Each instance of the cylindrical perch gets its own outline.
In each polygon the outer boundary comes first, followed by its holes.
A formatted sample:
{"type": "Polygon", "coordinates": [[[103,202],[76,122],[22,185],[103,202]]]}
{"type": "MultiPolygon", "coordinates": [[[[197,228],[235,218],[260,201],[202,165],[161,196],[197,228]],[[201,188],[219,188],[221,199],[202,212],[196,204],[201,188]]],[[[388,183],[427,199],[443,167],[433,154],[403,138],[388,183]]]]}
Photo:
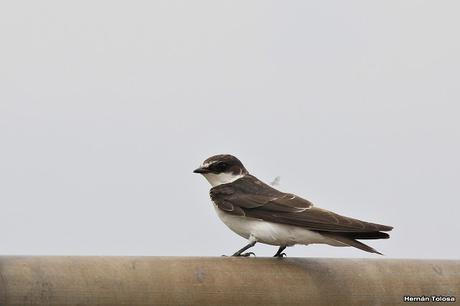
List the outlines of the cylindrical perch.
{"type": "Polygon", "coordinates": [[[0,256],[0,305],[112,305],[259,305],[386,305],[405,304],[404,299],[438,296],[442,299],[451,298],[460,298],[460,261],[444,260],[355,259],[305,258],[240,258],[224,257],[218,258],[196,257],[72,257],[50,256],[0,256]]]}

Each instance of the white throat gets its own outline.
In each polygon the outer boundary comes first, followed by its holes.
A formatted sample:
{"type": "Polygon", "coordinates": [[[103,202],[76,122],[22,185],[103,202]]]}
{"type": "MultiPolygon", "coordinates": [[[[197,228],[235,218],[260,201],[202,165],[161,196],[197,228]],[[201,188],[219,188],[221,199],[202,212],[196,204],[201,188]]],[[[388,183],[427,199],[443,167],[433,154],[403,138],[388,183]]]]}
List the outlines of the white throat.
{"type": "Polygon", "coordinates": [[[213,187],[215,187],[222,184],[225,184],[233,182],[238,179],[244,176],[246,174],[240,174],[236,175],[232,173],[222,173],[218,174],[212,173],[204,173],[203,175],[208,181],[211,185],[213,187]]]}

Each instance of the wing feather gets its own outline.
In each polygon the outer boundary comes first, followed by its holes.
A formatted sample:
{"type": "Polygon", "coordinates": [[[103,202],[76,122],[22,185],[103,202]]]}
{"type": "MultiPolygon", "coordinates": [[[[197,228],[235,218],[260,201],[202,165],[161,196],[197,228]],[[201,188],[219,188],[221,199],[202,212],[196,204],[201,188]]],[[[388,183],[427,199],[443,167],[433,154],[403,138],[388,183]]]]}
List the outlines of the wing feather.
{"type": "Polygon", "coordinates": [[[347,217],[322,209],[314,207],[311,202],[293,194],[281,192],[260,181],[251,175],[248,175],[229,184],[225,184],[217,186],[211,189],[210,194],[213,201],[219,208],[231,213],[264,220],[267,221],[292,225],[303,227],[313,230],[326,232],[355,233],[366,233],[384,231],[390,231],[393,227],[363,221],[356,219],[347,217]]]}

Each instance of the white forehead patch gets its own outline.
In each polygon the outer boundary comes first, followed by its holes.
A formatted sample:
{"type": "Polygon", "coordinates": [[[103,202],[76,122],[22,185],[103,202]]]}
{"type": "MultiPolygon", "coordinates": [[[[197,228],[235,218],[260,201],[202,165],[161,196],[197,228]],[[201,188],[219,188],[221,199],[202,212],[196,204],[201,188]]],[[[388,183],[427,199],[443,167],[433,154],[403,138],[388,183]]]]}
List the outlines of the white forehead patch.
{"type": "Polygon", "coordinates": [[[207,162],[202,164],[202,167],[208,167],[212,164],[216,163],[216,161],[212,161],[214,162],[207,162]]]}

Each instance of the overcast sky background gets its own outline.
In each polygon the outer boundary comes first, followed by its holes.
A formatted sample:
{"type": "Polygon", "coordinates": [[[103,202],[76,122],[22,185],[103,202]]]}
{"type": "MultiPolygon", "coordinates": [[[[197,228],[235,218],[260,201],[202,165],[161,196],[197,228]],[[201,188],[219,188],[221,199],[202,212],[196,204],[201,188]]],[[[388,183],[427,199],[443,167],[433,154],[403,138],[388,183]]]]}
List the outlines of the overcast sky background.
{"type": "MultiPolygon", "coordinates": [[[[208,195],[209,186],[205,179],[191,172],[207,157],[221,152],[238,156],[252,173],[268,183],[280,175],[280,189],[308,198],[318,206],[352,217],[395,226],[391,239],[368,242],[391,258],[459,258],[460,208],[460,25],[458,1],[336,1],[1,1],[0,10],[0,254],[127,255],[153,255],[216,256],[233,253],[247,242],[232,232],[217,218],[208,195]]],[[[379,257],[355,249],[313,245],[288,248],[288,256],[379,257]]],[[[260,256],[272,256],[276,247],[257,245],[253,250],[260,256]]]]}

